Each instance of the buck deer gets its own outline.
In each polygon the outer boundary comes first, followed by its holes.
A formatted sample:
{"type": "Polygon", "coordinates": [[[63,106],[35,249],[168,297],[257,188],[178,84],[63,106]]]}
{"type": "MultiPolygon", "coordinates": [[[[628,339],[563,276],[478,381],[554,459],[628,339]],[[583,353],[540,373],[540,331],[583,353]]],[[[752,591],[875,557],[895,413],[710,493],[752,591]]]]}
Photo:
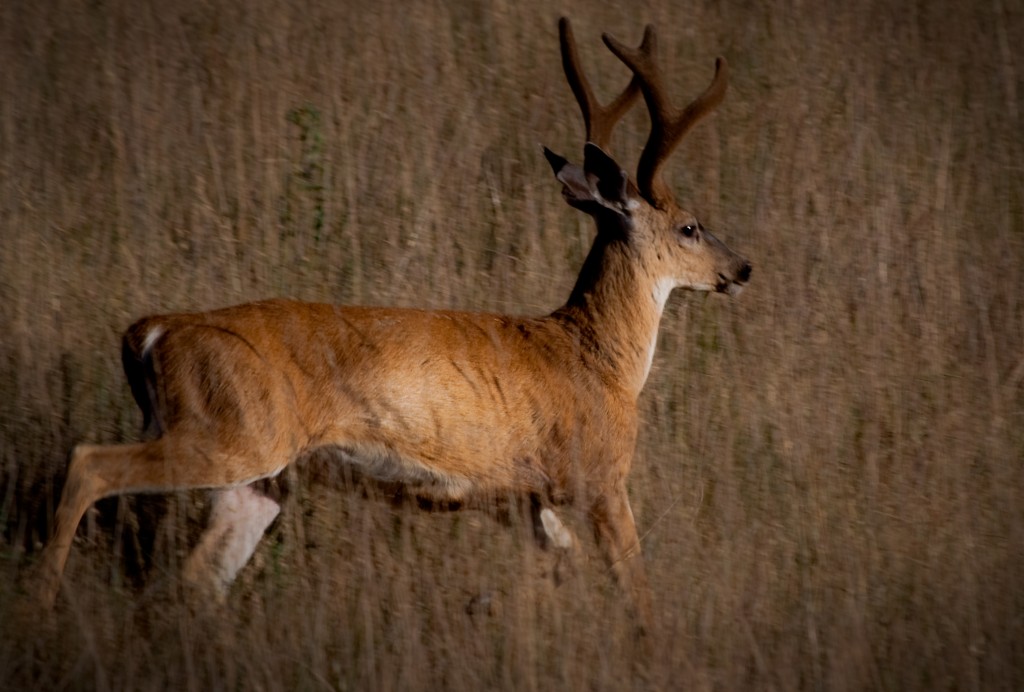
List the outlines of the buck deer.
{"type": "Polygon", "coordinates": [[[52,607],[80,517],[96,500],[119,494],[214,489],[210,524],[184,566],[187,581],[223,592],[249,558],[280,507],[251,487],[315,448],[334,447],[339,463],[357,464],[367,476],[401,483],[419,497],[471,505],[506,495],[529,499],[538,540],[555,551],[571,549],[576,541],[554,509],[573,502],[584,511],[613,573],[642,626],[651,620],[651,603],[626,486],[637,435],[637,402],[651,366],[663,306],[673,288],[735,293],[748,281],[752,265],[717,239],[676,202],[659,172],[685,133],[722,100],[726,89],[726,63],[718,59],[714,79],[704,93],[682,110],[670,105],[657,64],[655,31],[648,25],[640,47],[632,50],[605,34],[605,44],[634,74],[627,88],[607,107],[596,100],[581,67],[569,21],[559,21],[563,68],[583,114],[587,137],[582,168],[544,149],[567,203],[593,217],[598,233],[566,304],[545,317],[339,306],[271,299],[202,313],[144,317],[125,331],[122,351],[125,374],[154,439],[136,444],[78,445],[73,451],[51,541],[42,558],[41,599],[52,607]],[[613,128],[642,92],[653,123],[633,180],[605,151],[613,128]]]}

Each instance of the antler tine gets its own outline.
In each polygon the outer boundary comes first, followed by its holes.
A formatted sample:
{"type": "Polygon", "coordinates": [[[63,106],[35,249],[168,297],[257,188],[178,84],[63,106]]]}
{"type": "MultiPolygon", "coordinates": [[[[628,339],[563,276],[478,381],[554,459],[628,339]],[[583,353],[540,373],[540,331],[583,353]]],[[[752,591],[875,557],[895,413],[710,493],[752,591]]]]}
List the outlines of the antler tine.
{"type": "Polygon", "coordinates": [[[728,68],[724,57],[717,58],[714,79],[702,94],[683,109],[673,108],[665,91],[661,73],[656,60],[657,41],[653,25],[647,25],[642,45],[637,49],[628,48],[606,33],[603,38],[610,50],[631,69],[638,80],[651,116],[651,132],[640,158],[637,171],[637,184],[642,195],[655,206],[663,207],[673,199],[670,189],[658,175],[658,171],[690,128],[720,103],[726,92],[728,80],[728,68]]]}
{"type": "Polygon", "coordinates": [[[606,149],[615,124],[631,107],[640,93],[640,81],[635,75],[625,89],[609,105],[604,106],[597,100],[589,83],[580,66],[580,62],[570,22],[565,16],[559,20],[560,43],[563,67],[571,89],[581,109],[585,125],[587,141],[606,149]]]}

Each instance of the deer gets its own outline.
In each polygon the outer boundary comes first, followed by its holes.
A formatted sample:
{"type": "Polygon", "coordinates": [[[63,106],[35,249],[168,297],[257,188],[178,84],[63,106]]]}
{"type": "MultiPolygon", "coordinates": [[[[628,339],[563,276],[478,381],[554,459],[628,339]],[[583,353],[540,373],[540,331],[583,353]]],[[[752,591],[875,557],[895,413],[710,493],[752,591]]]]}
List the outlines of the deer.
{"type": "Polygon", "coordinates": [[[202,489],[210,491],[212,511],[204,532],[183,566],[185,583],[223,595],[280,511],[280,505],[258,489],[258,480],[273,478],[298,459],[317,450],[332,449],[332,463],[349,464],[370,478],[397,483],[416,497],[472,508],[504,495],[527,500],[538,544],[554,553],[576,550],[577,538],[559,517],[564,507],[575,507],[588,524],[630,611],[643,628],[651,626],[652,601],[626,485],[638,437],[638,401],[652,365],[662,313],[673,288],[737,295],[751,277],[751,263],[721,242],[677,202],[661,172],[671,153],[694,124],[721,103],[727,87],[727,62],[718,57],[711,85],[684,109],[671,105],[657,60],[655,29],[647,25],[639,48],[630,48],[604,33],[605,46],[633,73],[629,84],[607,106],[598,101],[583,71],[569,19],[558,21],[562,66],[582,114],[586,133],[582,167],[543,148],[566,203],[592,217],[597,233],[567,302],[543,317],[405,308],[343,306],[271,299],[208,311],[143,317],[129,327],[122,338],[123,369],[148,434],[143,442],[119,444],[79,444],[73,448],[51,538],[40,559],[39,599],[47,610],[54,606],[71,546],[83,514],[99,499],[118,495],[202,489]],[[642,94],[652,124],[633,179],[607,152],[613,128],[642,94]]]}

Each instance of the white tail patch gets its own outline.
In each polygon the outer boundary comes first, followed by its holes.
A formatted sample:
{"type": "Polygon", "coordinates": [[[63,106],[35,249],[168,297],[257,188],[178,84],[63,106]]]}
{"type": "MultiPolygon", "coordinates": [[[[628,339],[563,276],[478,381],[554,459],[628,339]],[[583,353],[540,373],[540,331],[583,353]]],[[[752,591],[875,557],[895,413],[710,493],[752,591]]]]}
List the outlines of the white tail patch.
{"type": "Polygon", "coordinates": [[[142,355],[143,357],[147,356],[155,344],[166,331],[163,326],[156,326],[147,334],[143,342],[142,355]]]}

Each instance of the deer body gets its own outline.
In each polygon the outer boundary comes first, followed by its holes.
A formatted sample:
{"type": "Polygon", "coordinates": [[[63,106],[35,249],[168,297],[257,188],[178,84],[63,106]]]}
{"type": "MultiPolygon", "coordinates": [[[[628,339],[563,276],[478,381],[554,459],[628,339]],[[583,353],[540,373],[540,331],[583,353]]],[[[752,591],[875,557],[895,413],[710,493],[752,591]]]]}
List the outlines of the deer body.
{"type": "MultiPolygon", "coordinates": [[[[349,307],[270,300],[204,313],[150,317],[137,322],[125,336],[125,352],[141,366],[135,373],[156,396],[139,401],[144,411],[151,408],[156,430],[194,445],[197,439],[245,456],[244,467],[212,482],[210,487],[251,481],[277,473],[293,459],[317,447],[336,447],[378,481],[402,481],[418,494],[441,501],[469,501],[471,496],[517,492],[562,499],[571,493],[570,472],[593,449],[612,448],[624,421],[632,418],[637,392],[619,385],[607,345],[581,342],[578,325],[563,312],[536,319],[477,313],[349,307]],[[267,461],[258,464],[248,461],[255,451],[267,461]]],[[[595,463],[587,475],[596,478],[603,466],[595,463]]]]}
{"type": "Polygon", "coordinates": [[[354,463],[371,477],[404,485],[410,492],[431,500],[475,506],[505,496],[529,497],[537,539],[547,548],[570,550],[575,540],[551,508],[571,502],[582,506],[608,562],[643,625],[649,623],[651,607],[626,487],[637,434],[637,401],[649,372],[664,304],[673,288],[735,293],[750,278],[750,264],[711,235],[673,199],[657,171],[684,132],[725,94],[723,62],[709,90],[683,111],[674,111],[665,99],[653,61],[654,35],[649,27],[640,49],[628,50],[606,36],[606,44],[634,71],[634,80],[607,109],[596,101],[580,69],[569,23],[560,23],[563,65],[584,115],[588,138],[582,167],[544,150],[568,204],[594,217],[598,233],[567,303],[546,317],[528,318],[496,314],[326,305],[274,299],[206,312],[142,318],[125,332],[122,354],[128,381],[155,440],[131,445],[79,445],[74,451],[56,520],[56,532],[42,559],[41,598],[52,604],[80,517],[95,500],[114,494],[210,487],[216,493],[210,526],[184,567],[188,580],[223,593],[279,510],[249,484],[280,473],[292,461],[317,448],[337,449],[339,463],[354,463]],[[651,137],[642,156],[636,182],[603,150],[614,124],[642,92],[653,118],[651,137]]]}

